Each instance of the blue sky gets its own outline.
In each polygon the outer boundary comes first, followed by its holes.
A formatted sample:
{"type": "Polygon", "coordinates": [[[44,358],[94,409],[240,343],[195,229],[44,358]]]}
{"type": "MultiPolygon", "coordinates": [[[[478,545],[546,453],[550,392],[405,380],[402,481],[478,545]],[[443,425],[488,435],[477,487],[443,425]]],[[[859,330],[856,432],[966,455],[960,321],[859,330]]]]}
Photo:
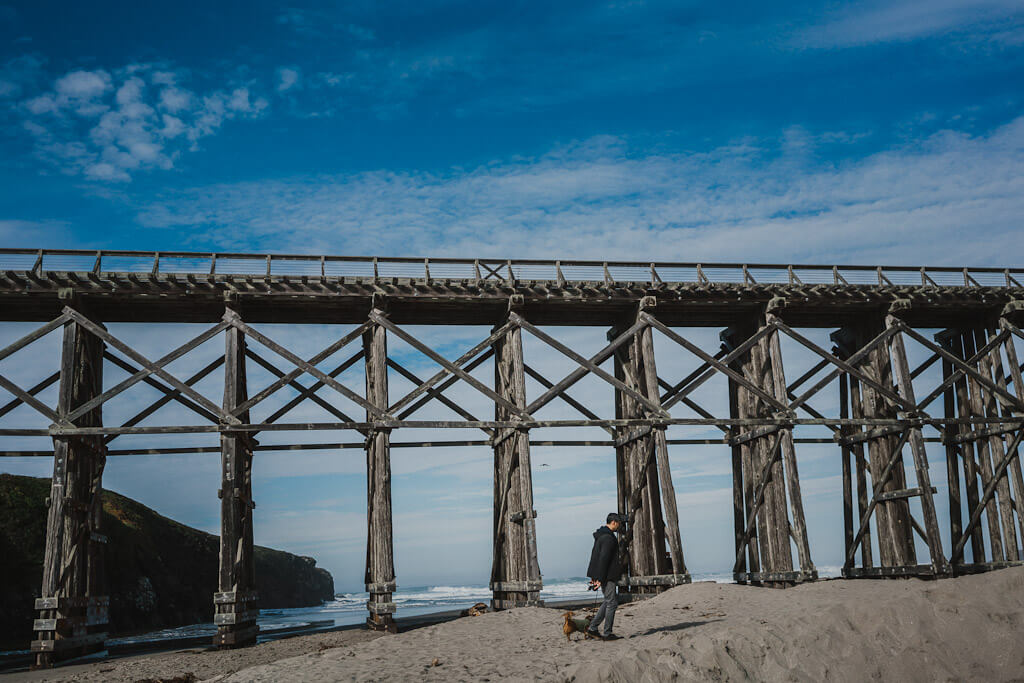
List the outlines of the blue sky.
{"type": "MultiPolygon", "coordinates": [[[[431,2],[401,3],[14,3],[0,6],[0,246],[303,252],[385,255],[542,257],[660,260],[1018,265],[1024,209],[1024,13],[1016,1],[902,1],[885,3],[431,2]]],[[[395,451],[398,573],[419,581],[486,579],[490,487],[487,451],[422,454],[395,451]],[[444,528],[460,534],[468,560],[464,576],[430,563],[444,528]],[[430,508],[441,521],[431,526],[422,513],[430,508]]],[[[258,541],[318,556],[344,588],[361,582],[363,491],[359,450],[339,456],[265,456],[257,470],[258,541]]],[[[595,492],[613,495],[607,453],[535,455],[550,466],[537,472],[542,568],[549,577],[579,573],[572,559],[586,543],[595,492]]],[[[216,462],[197,456],[111,464],[107,484],[188,523],[216,529],[216,462]],[[198,476],[204,483],[195,494],[184,493],[198,476]]],[[[680,494],[710,520],[729,511],[712,493],[728,487],[727,474],[682,451],[674,456],[680,494]]],[[[728,515],[703,525],[684,519],[684,541],[710,550],[688,553],[694,569],[716,569],[714,528],[731,534],[728,515]]],[[[822,545],[838,513],[825,484],[839,469],[827,452],[806,448],[809,472],[821,478],[822,545]]],[[[437,331],[433,340],[453,357],[487,333],[437,331]]],[[[164,343],[162,332],[124,329],[152,350],[164,343]]],[[[604,333],[566,330],[578,345],[599,344],[604,333]]],[[[9,461],[6,470],[44,472],[49,464],[9,461]]],[[[546,360],[553,376],[571,369],[553,357],[546,360]]],[[[13,339],[21,328],[7,324],[1,334],[13,339]]]]}

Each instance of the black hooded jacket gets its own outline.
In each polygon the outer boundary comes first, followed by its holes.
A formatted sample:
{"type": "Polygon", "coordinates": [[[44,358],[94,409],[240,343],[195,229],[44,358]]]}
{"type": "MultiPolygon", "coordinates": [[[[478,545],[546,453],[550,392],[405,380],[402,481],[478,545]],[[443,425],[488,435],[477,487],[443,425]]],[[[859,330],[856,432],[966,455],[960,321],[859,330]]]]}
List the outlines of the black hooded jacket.
{"type": "Polygon", "coordinates": [[[593,535],[595,540],[590,561],[587,572],[587,576],[603,583],[607,581],[615,582],[620,578],[622,571],[618,555],[618,544],[615,534],[606,526],[602,526],[595,531],[593,535]]]}

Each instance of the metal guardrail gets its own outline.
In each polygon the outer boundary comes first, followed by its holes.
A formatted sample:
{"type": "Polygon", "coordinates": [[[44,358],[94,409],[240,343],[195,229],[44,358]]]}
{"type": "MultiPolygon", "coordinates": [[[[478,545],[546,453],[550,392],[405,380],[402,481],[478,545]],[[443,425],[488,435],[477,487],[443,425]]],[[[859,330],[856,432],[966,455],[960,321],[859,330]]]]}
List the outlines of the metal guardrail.
{"type": "Polygon", "coordinates": [[[124,251],[120,250],[0,249],[0,271],[108,273],[282,276],[380,278],[407,278],[433,280],[491,280],[508,283],[520,280],[563,282],[577,281],[614,283],[619,282],[730,284],[816,284],[890,286],[1024,287],[1023,268],[832,265],[648,262],[565,260],[425,258],[268,254],[124,251]]]}

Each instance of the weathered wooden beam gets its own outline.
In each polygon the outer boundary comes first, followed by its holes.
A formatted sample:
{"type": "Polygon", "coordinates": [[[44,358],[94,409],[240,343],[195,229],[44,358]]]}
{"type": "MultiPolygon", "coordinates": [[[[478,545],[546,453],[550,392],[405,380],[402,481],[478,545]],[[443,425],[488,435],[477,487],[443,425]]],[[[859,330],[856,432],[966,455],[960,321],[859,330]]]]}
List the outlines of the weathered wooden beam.
{"type": "MultiPolygon", "coordinates": [[[[805,577],[816,577],[817,575],[811,556],[802,500],[792,429],[788,427],[781,427],[782,432],[781,449],[783,456],[785,479],[785,487],[789,492],[791,525],[801,570],[805,577]]],[[[767,337],[768,357],[771,373],[771,382],[765,388],[773,390],[776,397],[781,401],[786,401],[788,394],[784,371],[781,345],[778,332],[774,332],[767,337]]],[[[766,325],[771,326],[780,318],[775,314],[769,311],[766,315],[766,325]]],[[[781,508],[785,510],[784,500],[781,508]]]]}
{"type": "MultiPolygon", "coordinates": [[[[102,561],[102,547],[92,536],[99,531],[101,518],[102,475],[105,463],[104,448],[99,437],[77,438],[54,438],[54,458],[43,565],[41,594],[43,601],[38,617],[46,628],[39,629],[33,647],[36,667],[47,667],[79,650],[80,655],[103,648],[106,619],[95,619],[89,624],[89,605],[106,597],[106,585],[102,561]]],[[[103,342],[77,323],[65,326],[62,347],[57,412],[63,420],[79,407],[102,392],[103,342]]],[[[102,425],[102,409],[97,406],[74,419],[74,424],[84,426],[102,425]]]]}
{"type": "MultiPolygon", "coordinates": [[[[949,569],[942,547],[930,478],[928,462],[920,427],[912,425],[909,429],[909,441],[913,457],[924,521],[925,537],[936,573],[948,573],[949,569]]],[[[914,389],[902,335],[898,334],[891,336],[889,343],[893,369],[899,394],[912,404],[916,404],[914,389]]],[[[903,321],[890,312],[885,323],[890,327],[898,326],[904,328],[903,321]]],[[[895,492],[887,491],[890,495],[895,492]]]]}
{"type": "MultiPolygon", "coordinates": [[[[214,618],[218,631],[212,642],[217,647],[237,647],[255,643],[258,632],[256,621],[255,598],[248,601],[242,611],[236,611],[235,603],[218,602],[218,597],[227,593],[252,595],[256,588],[253,536],[252,473],[252,441],[250,436],[241,432],[221,433],[221,487],[219,491],[221,506],[221,523],[218,586],[214,599],[214,618]]],[[[236,412],[237,407],[245,402],[247,394],[246,363],[246,340],[243,330],[236,326],[226,326],[225,335],[223,411],[244,423],[249,421],[248,411],[236,412]]],[[[232,315],[237,316],[237,311],[227,309],[232,315]]]]}
{"type": "MultiPolygon", "coordinates": [[[[539,603],[542,584],[537,548],[529,438],[527,430],[510,430],[511,436],[494,443],[494,492],[493,545],[491,578],[492,604],[495,608],[539,603]],[[511,587],[520,583],[522,588],[511,587]]],[[[495,403],[495,420],[507,420],[524,411],[526,404],[525,367],[521,329],[515,325],[494,342],[495,393],[504,398],[504,403],[495,403]],[[515,411],[508,408],[505,403],[515,407],[515,411]]],[[[516,301],[510,302],[510,315],[514,310],[516,301]]]]}
{"type": "MultiPolygon", "coordinates": [[[[668,542],[673,575],[689,576],[684,559],[679,524],[676,496],[671,474],[665,429],[654,429],[653,441],[662,500],[661,502],[665,517],[665,532],[668,542]]],[[[638,333],[643,375],[644,389],[649,401],[655,404],[660,404],[660,400],[652,329],[648,325],[638,333]]],[[[641,310],[646,305],[642,301],[641,310]]]]}
{"type": "MultiPolygon", "coordinates": [[[[396,582],[393,549],[390,444],[390,429],[372,429],[366,438],[367,478],[367,543],[365,581],[369,593],[367,625],[374,630],[395,632],[393,593],[389,585],[396,582]]],[[[367,403],[378,411],[386,410],[388,403],[387,350],[387,330],[380,320],[386,320],[384,311],[373,309],[370,316],[374,322],[367,326],[363,336],[367,403]]],[[[372,415],[368,408],[367,419],[372,415]]]]}

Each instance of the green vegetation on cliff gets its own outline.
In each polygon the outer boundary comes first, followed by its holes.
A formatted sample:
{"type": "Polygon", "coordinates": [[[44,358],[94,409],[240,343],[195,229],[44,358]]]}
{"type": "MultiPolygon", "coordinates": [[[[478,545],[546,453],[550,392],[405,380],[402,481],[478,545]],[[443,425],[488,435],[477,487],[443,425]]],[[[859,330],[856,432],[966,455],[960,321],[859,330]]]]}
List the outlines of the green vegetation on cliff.
{"type": "MultiPolygon", "coordinates": [[[[130,633],[212,621],[212,594],[216,590],[219,538],[162,516],[138,502],[109,491],[104,491],[102,531],[109,539],[104,559],[111,602],[111,633],[130,633]]],[[[45,501],[50,491],[49,479],[0,474],[0,648],[25,647],[32,636],[33,603],[40,590],[47,510],[45,501]]],[[[318,605],[334,596],[333,579],[328,571],[316,567],[314,559],[258,546],[254,552],[261,608],[286,608],[318,605]]]]}

